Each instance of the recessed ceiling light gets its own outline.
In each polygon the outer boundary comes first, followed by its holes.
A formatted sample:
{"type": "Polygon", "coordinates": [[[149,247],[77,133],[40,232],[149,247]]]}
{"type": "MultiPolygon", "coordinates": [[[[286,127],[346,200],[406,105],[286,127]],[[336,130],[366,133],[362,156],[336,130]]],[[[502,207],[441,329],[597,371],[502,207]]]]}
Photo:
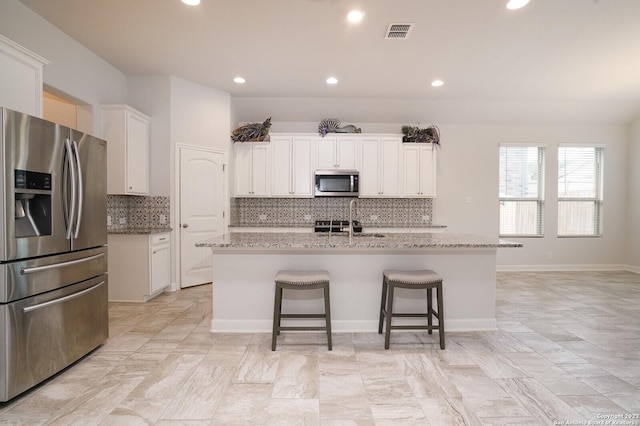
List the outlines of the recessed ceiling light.
{"type": "Polygon", "coordinates": [[[200,4],[200,0],[180,0],[185,4],[191,6],[196,6],[200,4]]]}
{"type": "Polygon", "coordinates": [[[529,0],[509,0],[506,6],[508,10],[515,10],[521,8],[525,6],[529,3],[529,0]]]}
{"type": "Polygon", "coordinates": [[[439,87],[443,85],[445,83],[441,80],[437,80],[439,79],[435,80],[430,84],[434,87],[439,87]]]}
{"type": "Polygon", "coordinates": [[[234,82],[238,84],[244,84],[246,81],[243,77],[239,76],[233,79],[234,82]]]}
{"type": "Polygon", "coordinates": [[[326,81],[327,84],[334,85],[338,83],[338,79],[334,77],[328,77],[326,81]]]}
{"type": "Polygon", "coordinates": [[[350,22],[355,23],[361,22],[364,16],[364,12],[356,10],[353,10],[348,13],[347,17],[350,22]]]}

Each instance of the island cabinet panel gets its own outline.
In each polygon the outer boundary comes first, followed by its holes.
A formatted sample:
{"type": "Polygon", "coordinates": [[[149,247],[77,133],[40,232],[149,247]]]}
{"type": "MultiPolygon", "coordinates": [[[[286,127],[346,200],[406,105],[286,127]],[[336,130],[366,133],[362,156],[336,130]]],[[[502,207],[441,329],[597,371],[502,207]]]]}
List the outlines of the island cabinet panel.
{"type": "Polygon", "coordinates": [[[403,193],[405,197],[417,197],[432,198],[436,196],[436,153],[431,144],[404,144],[403,149],[403,165],[402,169],[403,175],[403,193]]]}
{"type": "MultiPolygon", "coordinates": [[[[273,324],[273,278],[279,270],[296,269],[324,269],[330,273],[332,329],[337,332],[376,332],[378,328],[382,274],[385,269],[431,269],[443,278],[445,328],[449,331],[476,331],[496,329],[496,249],[522,247],[522,244],[488,237],[467,234],[441,233],[408,233],[364,234],[350,238],[343,234],[327,234],[277,232],[261,233],[244,232],[220,235],[196,245],[211,248],[213,257],[213,312],[211,326],[212,332],[269,332],[273,324]]],[[[311,292],[303,298],[292,294],[283,298],[283,312],[322,312],[323,302],[321,290],[317,289],[314,297],[311,292]]],[[[398,288],[396,295],[398,312],[425,312],[427,293],[398,288]]],[[[316,325],[307,320],[292,321],[291,326],[316,325]]]]}
{"type": "Polygon", "coordinates": [[[136,195],[149,195],[149,134],[150,118],[141,112],[125,105],[102,105],[103,131],[103,138],[107,141],[108,159],[108,169],[107,190],[109,194],[136,195]]]}
{"type": "Polygon", "coordinates": [[[317,142],[316,155],[317,169],[359,169],[358,152],[358,138],[355,136],[327,136],[318,138],[317,142]]]}
{"type": "Polygon", "coordinates": [[[271,184],[271,178],[270,147],[268,143],[263,143],[247,142],[247,143],[234,143],[234,195],[242,197],[265,197],[270,195],[271,184]]]}
{"type": "Polygon", "coordinates": [[[374,136],[361,138],[360,197],[398,197],[402,196],[400,167],[401,151],[401,138],[395,136],[383,137],[374,136]]]}
{"type": "Polygon", "coordinates": [[[312,147],[314,138],[309,136],[272,136],[270,144],[272,164],[271,165],[271,195],[275,197],[309,197],[313,196],[312,177],[313,173],[312,168],[312,147]]]}

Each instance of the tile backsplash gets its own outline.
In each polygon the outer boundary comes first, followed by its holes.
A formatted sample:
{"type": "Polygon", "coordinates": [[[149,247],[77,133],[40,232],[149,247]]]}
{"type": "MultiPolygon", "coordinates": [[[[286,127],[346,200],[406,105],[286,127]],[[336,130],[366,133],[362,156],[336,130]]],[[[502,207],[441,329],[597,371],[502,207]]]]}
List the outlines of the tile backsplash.
{"type": "MultiPolygon", "coordinates": [[[[230,224],[234,226],[262,226],[266,227],[277,226],[313,226],[315,220],[330,219],[349,219],[349,203],[354,198],[342,197],[327,197],[325,198],[232,198],[230,224]]],[[[389,199],[365,198],[358,198],[358,218],[364,226],[375,227],[427,227],[432,225],[433,199],[401,198],[389,199]]]]}
{"type": "Polygon", "coordinates": [[[163,196],[141,196],[107,195],[107,214],[108,218],[107,231],[113,231],[127,229],[141,229],[168,228],[170,219],[170,201],[169,197],[163,196]],[[109,224],[109,217],[111,221],[109,224]]]}

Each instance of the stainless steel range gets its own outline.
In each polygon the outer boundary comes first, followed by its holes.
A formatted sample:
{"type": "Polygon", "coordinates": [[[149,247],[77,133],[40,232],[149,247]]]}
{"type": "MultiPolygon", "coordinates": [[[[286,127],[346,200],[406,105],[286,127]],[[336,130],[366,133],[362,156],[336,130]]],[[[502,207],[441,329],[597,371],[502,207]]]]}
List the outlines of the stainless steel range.
{"type": "MultiPolygon", "coordinates": [[[[339,232],[348,232],[349,224],[349,220],[316,220],[314,227],[314,232],[330,232],[334,233],[339,232]]],[[[354,233],[362,232],[362,225],[359,221],[355,220],[353,222],[353,229],[354,233]]]]}
{"type": "Polygon", "coordinates": [[[55,123],[1,108],[2,126],[0,137],[0,197],[2,205],[0,209],[0,343],[0,401],[7,401],[63,369],[103,343],[108,338],[106,220],[106,142],[55,123]]]}

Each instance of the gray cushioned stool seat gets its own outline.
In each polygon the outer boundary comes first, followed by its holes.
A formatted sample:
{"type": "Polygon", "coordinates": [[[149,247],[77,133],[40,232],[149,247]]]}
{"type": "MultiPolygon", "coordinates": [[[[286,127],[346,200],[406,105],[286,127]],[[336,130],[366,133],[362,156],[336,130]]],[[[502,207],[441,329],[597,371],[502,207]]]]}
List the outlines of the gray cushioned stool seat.
{"type": "Polygon", "coordinates": [[[329,284],[329,273],[324,270],[282,270],[277,272],[275,279],[275,295],[272,340],[272,351],[276,350],[277,337],[281,331],[312,331],[319,330],[326,331],[328,343],[328,350],[332,350],[331,327],[329,284]],[[287,314],[282,314],[282,297],[284,288],[288,289],[299,290],[315,289],[322,288],[324,291],[324,306],[325,310],[324,314],[305,314],[301,313],[287,314]],[[325,326],[310,326],[306,327],[298,326],[281,326],[281,318],[303,318],[308,319],[317,318],[321,318],[325,319],[325,326]]]}
{"type": "Polygon", "coordinates": [[[389,269],[383,271],[383,282],[378,333],[382,333],[384,322],[386,318],[385,341],[385,349],[389,348],[390,333],[391,329],[425,329],[432,334],[434,316],[438,321],[438,330],[441,349],[445,349],[445,341],[442,284],[442,277],[433,271],[428,269],[420,270],[403,270],[389,269]],[[393,313],[393,307],[394,291],[396,287],[411,289],[427,289],[427,313],[393,313]],[[392,325],[392,317],[427,318],[427,325],[392,325]],[[435,287],[436,291],[438,310],[434,310],[432,304],[432,291],[435,287]]]}

